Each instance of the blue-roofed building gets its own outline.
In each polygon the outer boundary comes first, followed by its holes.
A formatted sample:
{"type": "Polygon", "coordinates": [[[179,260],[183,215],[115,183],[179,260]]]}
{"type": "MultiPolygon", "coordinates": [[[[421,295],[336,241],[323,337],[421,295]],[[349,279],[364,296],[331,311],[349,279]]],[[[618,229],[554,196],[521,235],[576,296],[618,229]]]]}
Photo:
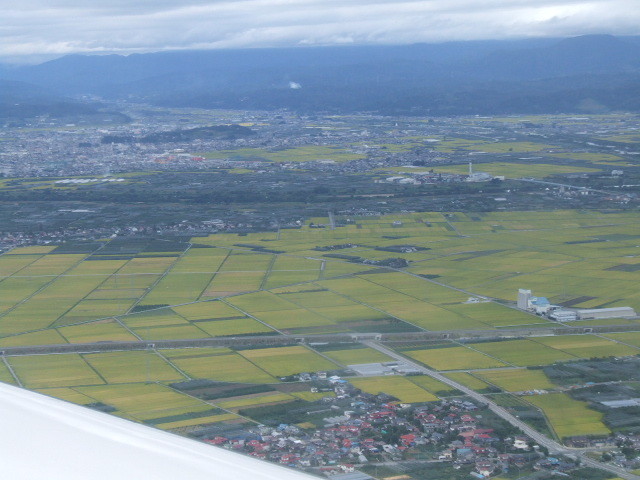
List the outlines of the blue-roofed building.
{"type": "Polygon", "coordinates": [[[534,311],[538,314],[547,314],[551,308],[551,304],[546,297],[531,297],[529,300],[529,308],[534,311]]]}
{"type": "Polygon", "coordinates": [[[531,302],[532,305],[537,306],[546,306],[550,305],[550,304],[549,300],[545,297],[532,297],[531,302]]]}

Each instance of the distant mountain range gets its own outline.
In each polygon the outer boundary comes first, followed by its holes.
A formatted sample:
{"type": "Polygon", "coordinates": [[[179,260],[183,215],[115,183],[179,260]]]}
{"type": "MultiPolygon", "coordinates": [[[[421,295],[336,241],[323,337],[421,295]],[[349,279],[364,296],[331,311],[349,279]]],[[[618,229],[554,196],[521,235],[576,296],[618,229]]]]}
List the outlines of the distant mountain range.
{"type": "Polygon", "coordinates": [[[286,108],[303,112],[345,112],[364,111],[385,114],[419,114],[428,115],[530,113],[579,113],[617,111],[640,111],[640,37],[615,37],[607,35],[591,35],[564,39],[536,39],[513,41],[486,41],[398,46],[364,46],[194,51],[100,56],[70,55],[35,66],[0,69],[0,75],[11,87],[0,99],[0,103],[17,91],[22,95],[48,95],[71,96],[90,93],[108,99],[127,99],[164,106],[220,108],[269,109],[286,108]]]}
{"type": "Polygon", "coordinates": [[[16,81],[0,79],[0,121],[19,125],[27,119],[44,116],[59,122],[88,122],[92,123],[97,121],[122,123],[130,121],[129,117],[121,113],[105,110],[102,105],[96,102],[83,102],[63,96],[38,85],[16,81]]]}

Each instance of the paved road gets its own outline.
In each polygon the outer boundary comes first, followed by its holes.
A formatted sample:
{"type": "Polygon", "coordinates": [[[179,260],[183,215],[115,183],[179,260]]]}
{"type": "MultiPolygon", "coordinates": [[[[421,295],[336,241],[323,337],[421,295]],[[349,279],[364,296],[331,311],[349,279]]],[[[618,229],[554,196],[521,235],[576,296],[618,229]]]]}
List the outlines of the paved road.
{"type": "Polygon", "coordinates": [[[578,457],[583,463],[595,468],[608,471],[622,478],[632,480],[640,480],[640,476],[632,474],[621,468],[595,461],[586,456],[584,450],[568,448],[542,434],[520,420],[505,409],[483,395],[467,387],[456,382],[441,374],[420,365],[375,341],[365,341],[361,342],[395,359],[411,366],[435,379],[461,391],[477,402],[486,406],[497,415],[522,431],[540,445],[545,447],[553,454],[563,454],[578,457]]]}
{"type": "MultiPolygon", "coordinates": [[[[115,342],[110,341],[79,344],[66,344],[0,348],[0,355],[16,356],[22,355],[66,353],[84,353],[147,349],[152,344],[159,348],[220,347],[252,344],[257,345],[288,345],[296,343],[307,343],[348,342],[359,342],[371,340],[381,340],[386,342],[401,341],[460,340],[458,339],[474,340],[481,339],[485,340],[558,335],[573,335],[583,333],[585,328],[559,326],[555,327],[534,329],[464,330],[401,333],[355,333],[296,335],[265,335],[229,337],[216,337],[200,339],[158,340],[115,342]]],[[[595,333],[638,331],[638,325],[588,327],[595,333]]]]}

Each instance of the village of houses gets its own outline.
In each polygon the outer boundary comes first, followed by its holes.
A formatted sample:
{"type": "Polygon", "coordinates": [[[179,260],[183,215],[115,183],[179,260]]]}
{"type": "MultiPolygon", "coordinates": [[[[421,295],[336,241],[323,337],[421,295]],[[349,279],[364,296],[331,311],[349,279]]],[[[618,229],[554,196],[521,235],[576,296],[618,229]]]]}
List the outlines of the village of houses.
{"type": "Polygon", "coordinates": [[[474,478],[486,478],[515,469],[567,471],[577,467],[573,462],[549,457],[529,438],[519,434],[489,412],[462,398],[451,399],[423,404],[404,404],[385,394],[374,395],[363,392],[342,379],[333,381],[334,397],[325,397],[321,401],[329,412],[323,427],[309,429],[285,423],[275,426],[259,425],[258,427],[205,436],[205,442],[292,467],[305,469],[326,475],[335,480],[364,480],[373,478],[358,469],[380,465],[426,467],[434,463],[447,464],[454,469],[468,472],[474,478]],[[337,405],[347,405],[346,410],[337,405]]]}

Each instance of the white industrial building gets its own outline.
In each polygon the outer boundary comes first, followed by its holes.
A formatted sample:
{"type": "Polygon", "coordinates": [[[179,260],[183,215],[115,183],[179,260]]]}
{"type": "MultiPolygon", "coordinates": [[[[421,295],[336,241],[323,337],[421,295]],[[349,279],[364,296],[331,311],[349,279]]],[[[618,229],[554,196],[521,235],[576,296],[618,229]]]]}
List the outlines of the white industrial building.
{"type": "Polygon", "coordinates": [[[474,172],[472,163],[470,160],[469,165],[469,171],[468,176],[466,180],[468,182],[484,182],[492,180],[494,177],[488,173],[484,172],[474,172]]]}
{"type": "Polygon", "coordinates": [[[524,310],[533,311],[538,314],[546,314],[554,307],[546,297],[540,297],[532,296],[531,290],[523,289],[519,289],[518,295],[517,306],[519,309],[524,310]]]}
{"type": "Polygon", "coordinates": [[[614,307],[612,308],[590,309],[578,309],[578,315],[581,320],[596,319],[625,318],[635,318],[637,315],[634,309],[630,307],[614,307]]]}
{"type": "Polygon", "coordinates": [[[540,315],[544,315],[554,320],[561,322],[580,320],[626,318],[634,318],[638,315],[632,307],[618,307],[594,309],[567,309],[550,303],[546,297],[537,297],[532,295],[532,291],[527,289],[518,289],[517,308],[534,312],[540,315]]]}
{"type": "Polygon", "coordinates": [[[527,289],[519,289],[517,303],[517,308],[521,309],[522,310],[527,310],[529,307],[529,301],[532,296],[532,291],[527,289]]]}
{"type": "Polygon", "coordinates": [[[575,310],[560,309],[556,309],[551,312],[549,316],[552,319],[561,322],[573,321],[578,320],[578,314],[575,310]]]}

